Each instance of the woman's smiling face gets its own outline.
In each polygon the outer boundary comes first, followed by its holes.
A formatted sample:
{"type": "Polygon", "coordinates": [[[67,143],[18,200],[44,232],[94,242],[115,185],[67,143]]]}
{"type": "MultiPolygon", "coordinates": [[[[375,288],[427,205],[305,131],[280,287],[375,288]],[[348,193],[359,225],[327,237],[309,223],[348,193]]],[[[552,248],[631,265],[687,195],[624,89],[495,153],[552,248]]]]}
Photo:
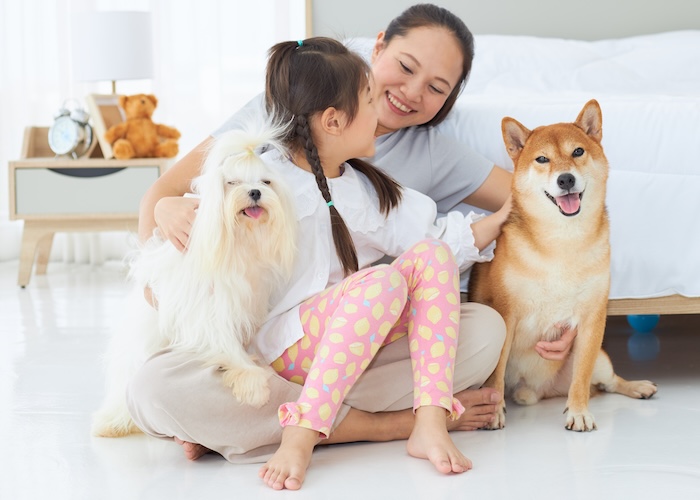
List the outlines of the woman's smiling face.
{"type": "Polygon", "coordinates": [[[459,45],[453,34],[443,28],[435,27],[420,27],[409,30],[405,36],[395,36],[388,44],[384,42],[384,33],[379,34],[372,56],[372,65],[374,100],[378,116],[377,136],[406,127],[427,123],[437,114],[459,81],[463,66],[463,56],[459,45]]]}

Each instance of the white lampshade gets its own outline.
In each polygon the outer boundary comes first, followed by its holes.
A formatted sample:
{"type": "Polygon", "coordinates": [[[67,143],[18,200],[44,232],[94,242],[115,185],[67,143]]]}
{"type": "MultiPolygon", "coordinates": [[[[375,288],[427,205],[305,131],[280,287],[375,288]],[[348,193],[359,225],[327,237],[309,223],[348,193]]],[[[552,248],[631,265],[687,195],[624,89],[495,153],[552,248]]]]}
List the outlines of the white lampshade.
{"type": "Polygon", "coordinates": [[[79,13],[73,17],[72,36],[72,64],[74,79],[81,81],[112,81],[114,90],[114,82],[118,80],[143,79],[151,78],[153,60],[152,49],[151,16],[149,12],[120,11],[92,11],[79,13]]]}

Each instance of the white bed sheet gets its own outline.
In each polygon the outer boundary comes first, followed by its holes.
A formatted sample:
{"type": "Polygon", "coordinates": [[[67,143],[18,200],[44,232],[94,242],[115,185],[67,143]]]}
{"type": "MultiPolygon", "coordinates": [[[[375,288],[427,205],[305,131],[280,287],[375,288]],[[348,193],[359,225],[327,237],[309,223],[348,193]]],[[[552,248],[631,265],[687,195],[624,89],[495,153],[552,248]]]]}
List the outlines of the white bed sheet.
{"type": "Polygon", "coordinates": [[[512,169],[512,164],[504,149],[500,125],[503,116],[511,116],[530,128],[549,123],[573,121],[585,103],[593,97],[599,101],[603,114],[603,143],[611,168],[608,189],[607,204],[611,222],[611,298],[646,298],[679,294],[691,297],[700,296],[700,125],[700,31],[683,31],[595,42],[530,37],[487,35],[476,36],[476,54],[470,80],[449,118],[440,126],[443,131],[464,141],[500,166],[512,169]]]}

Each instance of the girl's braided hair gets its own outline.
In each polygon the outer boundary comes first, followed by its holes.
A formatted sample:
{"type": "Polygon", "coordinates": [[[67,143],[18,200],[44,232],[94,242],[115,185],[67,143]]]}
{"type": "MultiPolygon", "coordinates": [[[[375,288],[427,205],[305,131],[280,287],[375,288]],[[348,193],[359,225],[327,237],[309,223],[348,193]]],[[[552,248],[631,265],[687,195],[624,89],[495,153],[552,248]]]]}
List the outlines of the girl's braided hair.
{"type": "MultiPolygon", "coordinates": [[[[309,121],[312,116],[333,107],[345,113],[350,123],[358,112],[360,91],[368,85],[369,67],[363,59],[336,40],[323,37],[314,37],[299,42],[293,41],[278,43],[271,48],[266,71],[266,107],[278,123],[290,123],[287,134],[282,140],[290,150],[303,150],[314,174],[318,188],[329,207],[333,239],[345,276],[358,271],[357,253],[349,231],[343,219],[334,206],[318,153],[312,137],[309,121]]],[[[401,188],[398,183],[368,162],[358,159],[352,159],[347,162],[367,177],[376,190],[379,200],[380,209],[386,216],[401,200],[401,188]]]]}

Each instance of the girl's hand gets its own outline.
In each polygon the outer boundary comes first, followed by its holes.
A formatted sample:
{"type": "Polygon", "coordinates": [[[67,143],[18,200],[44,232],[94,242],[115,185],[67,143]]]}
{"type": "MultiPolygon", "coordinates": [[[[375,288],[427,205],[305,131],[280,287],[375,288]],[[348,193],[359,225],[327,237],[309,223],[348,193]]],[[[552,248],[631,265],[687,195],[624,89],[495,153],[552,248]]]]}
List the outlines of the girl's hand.
{"type": "Polygon", "coordinates": [[[168,239],[180,252],[184,252],[187,246],[192,225],[196,216],[196,211],[199,205],[199,198],[183,197],[164,197],[159,200],[155,206],[154,211],[155,220],[160,231],[163,237],[168,239]]]}

